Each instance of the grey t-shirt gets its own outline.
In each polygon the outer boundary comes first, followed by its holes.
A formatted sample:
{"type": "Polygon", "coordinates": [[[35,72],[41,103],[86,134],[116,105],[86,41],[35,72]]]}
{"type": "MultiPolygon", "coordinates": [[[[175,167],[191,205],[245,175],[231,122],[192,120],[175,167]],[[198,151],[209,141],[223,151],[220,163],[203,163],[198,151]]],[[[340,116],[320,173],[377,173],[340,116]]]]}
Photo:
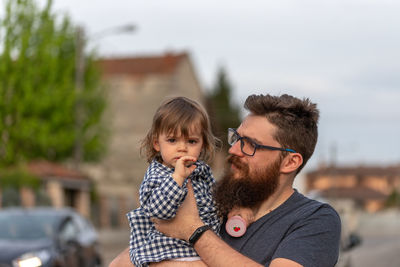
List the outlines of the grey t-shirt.
{"type": "Polygon", "coordinates": [[[238,251],[261,264],[268,266],[273,259],[278,258],[284,258],[292,260],[306,267],[327,267],[334,266],[338,258],[341,226],[340,218],[338,214],[330,205],[310,199],[295,191],[288,200],[276,209],[259,219],[248,227],[246,233],[241,237],[237,238],[229,236],[225,231],[225,227],[221,227],[221,237],[232,247],[238,251]]]}

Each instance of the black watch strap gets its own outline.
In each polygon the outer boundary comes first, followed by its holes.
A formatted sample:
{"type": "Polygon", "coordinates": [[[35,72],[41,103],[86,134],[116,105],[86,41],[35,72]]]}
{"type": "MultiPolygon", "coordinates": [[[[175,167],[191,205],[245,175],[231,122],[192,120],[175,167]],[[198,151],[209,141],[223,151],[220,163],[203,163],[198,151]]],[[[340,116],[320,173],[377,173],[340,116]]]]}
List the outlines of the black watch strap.
{"type": "Polygon", "coordinates": [[[189,242],[193,247],[196,242],[201,236],[206,231],[211,229],[210,226],[206,225],[203,225],[195,230],[193,234],[191,235],[189,239],[189,242]]]}

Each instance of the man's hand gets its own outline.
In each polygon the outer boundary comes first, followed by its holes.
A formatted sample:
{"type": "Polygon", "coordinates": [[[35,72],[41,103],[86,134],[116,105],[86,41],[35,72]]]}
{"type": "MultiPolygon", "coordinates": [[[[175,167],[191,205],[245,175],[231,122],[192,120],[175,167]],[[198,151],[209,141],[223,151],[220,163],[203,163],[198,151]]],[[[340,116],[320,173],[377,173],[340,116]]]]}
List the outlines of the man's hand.
{"type": "Polygon", "coordinates": [[[184,201],[178,210],[176,215],[173,219],[169,220],[162,220],[154,218],[152,220],[157,230],[168,236],[180,239],[187,241],[191,235],[196,229],[204,224],[201,220],[199,216],[196,202],[192,185],[190,179],[187,185],[188,191],[187,195],[184,201]]]}

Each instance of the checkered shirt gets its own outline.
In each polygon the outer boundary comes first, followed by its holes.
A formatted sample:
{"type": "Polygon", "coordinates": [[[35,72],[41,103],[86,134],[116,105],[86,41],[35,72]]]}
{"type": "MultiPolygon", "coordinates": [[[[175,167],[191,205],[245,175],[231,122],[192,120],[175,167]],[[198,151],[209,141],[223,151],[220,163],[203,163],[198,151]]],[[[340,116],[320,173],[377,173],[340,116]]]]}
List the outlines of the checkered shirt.
{"type": "MultiPolygon", "coordinates": [[[[131,211],[127,215],[131,229],[130,242],[130,257],[135,266],[148,266],[148,263],[178,258],[191,257],[199,256],[188,242],[179,239],[168,237],[156,230],[153,224],[150,220],[151,217],[162,219],[170,219],[175,216],[178,208],[185,198],[187,193],[187,178],[181,188],[172,177],[174,169],[167,167],[155,160],[154,160],[148,168],[140,188],[140,208],[131,211]]],[[[200,160],[195,163],[196,168],[189,177],[191,179],[198,208],[200,217],[204,223],[212,227],[213,231],[219,234],[220,223],[211,191],[215,183],[210,167],[200,160]]]]}

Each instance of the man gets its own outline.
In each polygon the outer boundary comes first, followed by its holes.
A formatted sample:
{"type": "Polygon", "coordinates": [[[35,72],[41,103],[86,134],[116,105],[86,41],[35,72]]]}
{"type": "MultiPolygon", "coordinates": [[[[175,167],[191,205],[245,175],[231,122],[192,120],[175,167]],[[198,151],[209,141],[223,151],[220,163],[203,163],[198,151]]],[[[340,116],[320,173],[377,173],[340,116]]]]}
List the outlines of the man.
{"type": "MultiPolygon", "coordinates": [[[[222,226],[220,237],[206,227],[199,217],[190,183],[187,197],[173,220],[168,221],[154,220],[157,229],[167,235],[191,242],[203,261],[187,262],[164,262],[152,264],[162,266],[255,266],[288,267],[311,266],[322,267],[335,265],[338,257],[340,234],[340,217],[329,205],[308,199],[293,189],[294,178],[304,166],[313,153],[317,140],[318,133],[317,128],[319,113],[315,105],[307,99],[302,100],[288,95],[277,96],[263,95],[251,95],[246,100],[245,107],[250,113],[245,118],[238,129],[229,129],[228,140],[231,146],[228,161],[229,165],[223,178],[218,183],[215,194],[218,210],[225,220],[228,213],[235,207],[249,208],[253,214],[253,223],[249,225],[245,234],[237,238],[229,236],[222,226]]],[[[111,266],[131,266],[127,249],[112,262],[111,266]]]]}

